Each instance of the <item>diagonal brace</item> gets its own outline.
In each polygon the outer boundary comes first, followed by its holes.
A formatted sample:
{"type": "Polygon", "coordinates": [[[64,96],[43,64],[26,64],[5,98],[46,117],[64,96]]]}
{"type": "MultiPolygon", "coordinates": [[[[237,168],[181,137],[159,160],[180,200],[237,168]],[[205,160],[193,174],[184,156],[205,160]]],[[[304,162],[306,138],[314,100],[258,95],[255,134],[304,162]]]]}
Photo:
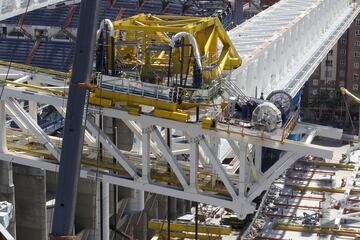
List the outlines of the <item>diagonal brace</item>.
{"type": "Polygon", "coordinates": [[[53,144],[48,136],[37,123],[37,122],[33,120],[29,114],[19,105],[15,99],[11,98],[10,98],[6,100],[6,106],[8,111],[12,113],[12,117],[15,122],[20,122],[19,127],[20,127],[25,131],[29,131],[35,135],[39,140],[41,144],[43,144],[58,161],[60,161],[60,150],[53,144]]]}
{"type": "Polygon", "coordinates": [[[151,135],[157,144],[161,151],[162,151],[165,158],[168,162],[169,163],[171,168],[174,172],[184,189],[188,189],[189,187],[189,183],[184,172],[183,171],[181,167],[175,158],[169,147],[167,145],[164,139],[158,129],[154,126],[151,135]]]}
{"type": "Polygon", "coordinates": [[[228,177],[226,172],[223,167],[218,158],[213,152],[213,151],[206,140],[205,137],[203,137],[200,142],[200,144],[201,146],[208,155],[210,158],[210,160],[216,172],[219,176],[223,182],[226,188],[233,199],[235,199],[237,198],[237,194],[235,190],[235,188],[233,184],[228,177]]]}
{"type": "Polygon", "coordinates": [[[139,179],[139,177],[136,171],[136,169],[134,165],[126,159],[126,158],[121,152],[115,145],[108,136],[105,135],[101,129],[100,129],[88,118],[87,123],[86,121],[86,126],[93,135],[99,134],[99,140],[103,145],[112,155],[123,168],[128,172],[131,177],[135,180],[139,179]]]}

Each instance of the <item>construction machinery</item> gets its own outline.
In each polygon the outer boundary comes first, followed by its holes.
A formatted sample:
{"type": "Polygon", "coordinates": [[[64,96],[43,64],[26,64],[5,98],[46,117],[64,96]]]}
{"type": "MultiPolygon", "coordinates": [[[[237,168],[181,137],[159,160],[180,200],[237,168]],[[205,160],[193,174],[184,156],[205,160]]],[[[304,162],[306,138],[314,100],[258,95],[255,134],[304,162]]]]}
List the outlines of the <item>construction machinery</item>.
{"type": "Polygon", "coordinates": [[[103,104],[111,105],[115,102],[125,103],[131,113],[138,114],[142,113],[141,105],[153,107],[152,114],[156,116],[185,122],[195,120],[191,116],[191,109],[196,107],[204,109],[209,113],[202,115],[203,127],[212,128],[216,126],[216,122],[227,122],[269,132],[284,126],[297,110],[290,95],[281,90],[273,92],[266,98],[250,98],[228,80],[232,71],[241,65],[241,59],[232,42],[218,19],[211,17],[202,18],[196,17],[172,16],[162,16],[146,14],[140,14],[129,18],[113,22],[109,20],[103,20],[98,34],[97,69],[112,77],[104,77],[98,81],[93,89],[94,93],[90,101],[99,102],[101,98],[103,104]]]}
{"type": "MultiPolygon", "coordinates": [[[[75,101],[70,92],[89,92],[89,101],[79,110],[75,111],[80,127],[66,130],[85,131],[85,144],[76,149],[78,158],[81,147],[85,147],[86,161],[76,167],[82,177],[122,186],[138,190],[220,206],[231,209],[242,219],[256,210],[256,198],[263,195],[273,181],[302,156],[310,154],[321,157],[331,157],[334,150],[310,143],[317,135],[339,139],[342,132],[336,129],[298,123],[301,89],[308,76],[317,65],[324,53],[329,50],[358,14],[360,9],[357,4],[347,0],[331,1],[311,1],[284,0],[245,24],[227,33],[223,29],[216,18],[204,18],[140,15],[113,23],[108,20],[103,20],[97,35],[97,71],[102,73],[92,76],[92,83],[83,83],[91,78],[87,75],[79,82],[68,83],[64,73],[59,74],[49,71],[33,72],[34,68],[2,63],[35,77],[21,85],[5,82],[0,104],[0,116],[4,117],[7,110],[21,124],[21,130],[36,137],[42,148],[38,152],[14,146],[11,152],[0,152],[1,160],[37,167],[51,171],[58,171],[61,151],[57,139],[50,138],[16,101],[31,101],[37,104],[51,104],[63,114],[66,110],[63,103],[75,101]],[[121,151],[103,131],[99,123],[91,120],[99,115],[123,121],[141,143],[134,153],[121,151]],[[97,164],[94,160],[97,143],[101,143],[106,156],[102,160],[112,160],[97,164]],[[51,87],[70,85],[71,91],[55,92],[51,87]],[[288,138],[295,128],[301,137],[295,141],[288,138]],[[224,160],[230,156],[235,160],[230,166],[224,160]],[[42,87],[34,86],[31,81],[38,81],[42,87]],[[313,39],[319,31],[322,36],[313,39]],[[311,44],[314,48],[306,48],[311,44]]],[[[6,149],[5,122],[1,121],[0,145],[6,149]]],[[[74,65],[75,73],[83,69],[74,65]]],[[[64,193],[68,190],[66,183],[62,189],[64,193]]],[[[72,226],[68,223],[65,232],[72,226]]],[[[1,67],[5,73],[8,67],[1,67]]],[[[78,177],[76,171],[71,177],[78,177]]],[[[66,120],[71,124],[74,119],[66,120]]]]}

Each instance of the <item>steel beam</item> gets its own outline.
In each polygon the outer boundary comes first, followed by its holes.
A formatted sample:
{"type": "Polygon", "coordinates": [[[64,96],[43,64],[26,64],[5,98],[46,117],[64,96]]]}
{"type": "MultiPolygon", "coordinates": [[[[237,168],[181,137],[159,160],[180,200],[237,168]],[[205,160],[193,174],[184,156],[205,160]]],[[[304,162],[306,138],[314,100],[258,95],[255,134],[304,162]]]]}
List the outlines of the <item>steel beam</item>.
{"type": "Polygon", "coordinates": [[[198,177],[199,157],[199,143],[200,139],[196,138],[192,138],[189,140],[190,144],[190,154],[189,158],[190,164],[190,191],[193,191],[194,193],[198,192],[198,177]]]}
{"type": "Polygon", "coordinates": [[[175,157],[168,146],[167,145],[164,139],[159,131],[156,127],[153,127],[153,132],[152,130],[151,135],[163,153],[165,158],[174,172],[178,179],[184,189],[188,189],[189,187],[189,182],[184,172],[179,164],[175,158],[175,157]]]}
{"type": "MultiPolygon", "coordinates": [[[[85,130],[85,132],[84,139],[87,144],[91,146],[96,146],[97,141],[96,138],[91,135],[88,130],[85,130]]],[[[64,117],[65,117],[66,113],[66,109],[63,107],[58,106],[54,106],[59,113],[64,117]]]]}
{"type": "Polygon", "coordinates": [[[122,153],[107,135],[98,127],[92,121],[88,119],[86,125],[86,126],[94,136],[98,135],[99,139],[99,140],[104,148],[108,150],[109,152],[117,161],[128,173],[135,180],[140,178],[137,173],[134,165],[126,159],[126,158],[122,153]]]}
{"type": "Polygon", "coordinates": [[[150,142],[151,144],[150,134],[152,130],[151,128],[144,128],[142,131],[142,175],[142,181],[144,181],[146,183],[150,183],[151,178],[150,173],[151,169],[150,168],[150,142]]]}
{"type": "MultiPolygon", "coordinates": [[[[195,193],[187,192],[169,187],[166,185],[160,185],[148,183],[144,183],[141,181],[132,181],[134,180],[119,177],[105,171],[100,173],[90,169],[83,168],[80,173],[80,177],[105,182],[116,185],[134,189],[141,190],[158,194],[194,201],[220,206],[232,209],[236,209],[235,203],[229,199],[220,197],[195,193]]],[[[50,171],[55,172],[59,172],[59,165],[53,162],[45,160],[41,158],[28,156],[28,155],[9,153],[0,153],[0,159],[6,161],[23,165],[28,166],[39,168],[50,171]]]]}
{"type": "MultiPolygon", "coordinates": [[[[263,175],[250,190],[249,193],[249,199],[252,200],[256,198],[263,191],[269,188],[269,187],[274,180],[280,176],[280,175],[300,158],[305,155],[291,152],[287,152],[269,169],[263,175]]],[[[311,131],[308,135],[305,141],[305,144],[310,144],[312,140],[316,137],[316,131],[311,131]]]]}
{"type": "Polygon", "coordinates": [[[61,3],[69,2],[72,3],[80,2],[79,1],[69,0],[44,0],[40,2],[41,1],[30,1],[29,6],[27,6],[28,1],[15,0],[1,0],[0,3],[1,14],[0,15],[0,21],[25,13],[26,11],[29,12],[42,8],[61,3]]]}
{"type": "Polygon", "coordinates": [[[71,80],[69,91],[64,131],[63,144],[62,148],[58,184],[56,194],[56,199],[52,229],[52,236],[66,236],[71,235],[75,213],[75,207],[77,196],[77,192],[80,170],[81,156],[82,152],[87,112],[88,89],[80,87],[79,84],[89,82],[91,77],[93,58],[93,54],[95,46],[96,32],[100,7],[100,0],[86,0],[81,2],[80,21],[77,36],[75,55],[71,80]]]}
{"type": "Polygon", "coordinates": [[[256,96],[255,89],[258,89],[258,97],[262,91],[265,97],[274,90],[286,90],[290,95],[295,96],[322,60],[331,49],[357,16],[360,10],[359,2],[347,0],[282,0],[229,32],[229,36],[243,60],[243,65],[231,72],[231,80],[248,96],[256,96]]]}
{"type": "Polygon", "coordinates": [[[6,102],[7,107],[8,105],[9,110],[13,115],[11,116],[16,123],[19,123],[19,127],[23,129],[24,131],[28,131],[35,135],[39,140],[50,152],[57,160],[60,160],[60,151],[51,141],[49,137],[41,128],[32,118],[16,101],[16,100],[10,98],[6,102]]]}
{"type": "Polygon", "coordinates": [[[0,226],[0,239],[7,240],[15,240],[15,239],[6,229],[1,223],[0,226]]]}
{"type": "Polygon", "coordinates": [[[226,172],[223,167],[218,158],[214,153],[212,148],[211,148],[209,144],[204,137],[202,139],[201,137],[200,143],[201,147],[207,152],[207,156],[209,156],[211,164],[213,167],[216,173],[217,173],[224,184],[227,190],[234,200],[235,199],[237,198],[237,194],[235,188],[233,184],[229,179],[226,172]]]}
{"type": "MultiPolygon", "coordinates": [[[[186,133],[186,132],[197,135],[204,135],[210,137],[229,139],[233,140],[238,141],[246,142],[250,144],[257,144],[266,147],[286,151],[296,152],[305,155],[310,154],[315,156],[327,158],[332,158],[333,152],[330,148],[317,145],[307,144],[300,142],[290,140],[286,139],[282,142],[276,139],[263,139],[260,137],[247,135],[243,135],[239,132],[238,134],[234,133],[228,133],[225,131],[218,131],[206,129],[201,128],[200,124],[185,123],[152,116],[143,114],[139,116],[130,115],[127,111],[117,109],[109,108],[102,109],[102,113],[106,116],[117,118],[124,120],[129,120],[138,122],[140,124],[149,124],[161,126],[166,128],[170,128],[180,130],[186,133]]],[[[93,108],[94,113],[96,113],[97,109],[93,108]]]]}

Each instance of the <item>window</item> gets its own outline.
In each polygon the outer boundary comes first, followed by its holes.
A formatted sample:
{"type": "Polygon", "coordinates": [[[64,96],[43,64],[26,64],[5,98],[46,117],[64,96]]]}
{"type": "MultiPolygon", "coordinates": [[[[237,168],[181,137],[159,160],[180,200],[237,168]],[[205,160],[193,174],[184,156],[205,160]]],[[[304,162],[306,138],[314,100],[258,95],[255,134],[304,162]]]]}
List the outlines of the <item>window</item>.
{"type": "Polygon", "coordinates": [[[345,70],[340,70],[339,73],[339,77],[340,77],[344,78],[346,73],[345,74],[345,70]]]}
{"type": "Polygon", "coordinates": [[[317,89],[313,89],[315,90],[312,90],[312,94],[315,95],[317,95],[317,91],[318,93],[317,89]]]}
{"type": "Polygon", "coordinates": [[[340,65],[345,65],[345,60],[344,59],[340,59],[340,65]]]}
{"type": "Polygon", "coordinates": [[[330,70],[325,72],[325,76],[331,78],[332,76],[332,71],[330,70]]]}
{"type": "Polygon", "coordinates": [[[360,19],[358,17],[355,21],[356,25],[360,25],[360,19]]]}
{"type": "Polygon", "coordinates": [[[359,81],[359,74],[354,73],[353,76],[354,81],[359,81]]]}
{"type": "Polygon", "coordinates": [[[354,69],[359,69],[360,64],[358,63],[360,62],[355,62],[354,65],[354,69]]]}
{"type": "Polygon", "coordinates": [[[344,87],[345,86],[345,82],[344,81],[340,81],[339,84],[340,87],[344,87]]]}
{"type": "Polygon", "coordinates": [[[341,44],[346,44],[346,38],[341,38],[341,44]]]}
{"type": "Polygon", "coordinates": [[[318,67],[314,72],[315,75],[319,75],[320,73],[320,68],[318,67]]]}
{"type": "Polygon", "coordinates": [[[358,84],[354,84],[353,86],[353,90],[358,90],[358,84]]]}
{"type": "Polygon", "coordinates": [[[354,57],[360,57],[360,52],[358,51],[354,51],[354,57]]]}
{"type": "Polygon", "coordinates": [[[326,66],[332,66],[333,65],[333,61],[331,60],[326,60],[326,66]]]}
{"type": "Polygon", "coordinates": [[[333,54],[333,50],[330,50],[328,54],[330,56],[334,55],[333,54]]]}
{"type": "Polygon", "coordinates": [[[318,86],[319,82],[318,79],[313,79],[313,86],[318,86]]]}
{"type": "Polygon", "coordinates": [[[340,55],[345,56],[346,54],[346,49],[341,49],[340,51],[340,55]]]}
{"type": "Polygon", "coordinates": [[[354,44],[355,47],[360,47],[360,41],[355,41],[354,44]]]}
{"type": "Polygon", "coordinates": [[[355,36],[360,36],[360,30],[355,30],[355,36]]]}

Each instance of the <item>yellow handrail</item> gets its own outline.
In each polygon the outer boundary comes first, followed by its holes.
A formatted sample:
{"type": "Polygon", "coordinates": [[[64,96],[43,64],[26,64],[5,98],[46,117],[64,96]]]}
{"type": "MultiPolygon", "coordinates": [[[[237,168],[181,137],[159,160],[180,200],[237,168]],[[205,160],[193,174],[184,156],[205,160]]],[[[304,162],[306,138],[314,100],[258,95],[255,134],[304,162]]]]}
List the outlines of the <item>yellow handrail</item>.
{"type": "Polygon", "coordinates": [[[343,87],[341,87],[340,90],[343,95],[347,95],[353,98],[356,102],[360,104],[360,98],[356,96],[345,88],[343,87]]]}
{"type": "Polygon", "coordinates": [[[67,78],[68,78],[72,75],[71,74],[70,72],[63,72],[55,70],[38,67],[36,67],[29,65],[17,63],[0,60],[0,65],[9,66],[11,65],[13,67],[22,69],[32,71],[38,72],[45,73],[53,75],[61,76],[67,78]]]}
{"type": "Polygon", "coordinates": [[[64,96],[66,95],[66,92],[64,91],[52,89],[48,87],[45,87],[29,84],[17,82],[7,80],[3,81],[7,84],[16,86],[20,87],[24,87],[48,92],[64,96]]]}

